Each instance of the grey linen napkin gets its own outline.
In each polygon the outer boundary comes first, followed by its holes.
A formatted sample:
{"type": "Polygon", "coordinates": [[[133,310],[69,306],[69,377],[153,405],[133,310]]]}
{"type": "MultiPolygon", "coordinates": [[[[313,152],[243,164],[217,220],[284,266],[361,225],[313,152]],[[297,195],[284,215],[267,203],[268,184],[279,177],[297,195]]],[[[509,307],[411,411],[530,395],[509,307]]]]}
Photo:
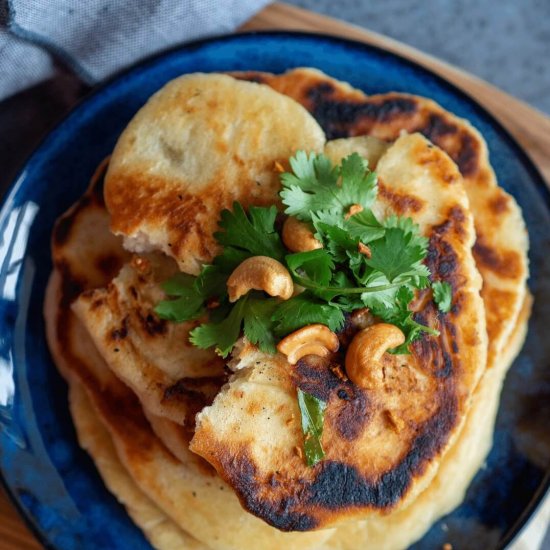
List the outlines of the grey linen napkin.
{"type": "Polygon", "coordinates": [[[270,2],[268,0],[18,0],[0,0],[0,100],[52,76],[54,72],[54,60],[62,62],[75,72],[86,84],[92,85],[135,61],[179,43],[232,31],[270,2]]]}

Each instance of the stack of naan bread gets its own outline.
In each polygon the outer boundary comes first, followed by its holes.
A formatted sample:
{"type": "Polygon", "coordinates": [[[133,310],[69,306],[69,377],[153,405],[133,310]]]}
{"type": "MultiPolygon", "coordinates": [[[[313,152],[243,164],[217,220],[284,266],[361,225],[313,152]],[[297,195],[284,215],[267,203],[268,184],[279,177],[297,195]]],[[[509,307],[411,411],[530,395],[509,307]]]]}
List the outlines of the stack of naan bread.
{"type": "Polygon", "coordinates": [[[49,345],[57,365],[70,386],[70,406],[80,443],[93,458],[107,487],[126,507],[130,516],[156,548],[271,549],[403,549],[422,536],[435,521],[458,505],[489,451],[503,377],[523,343],[531,301],[526,285],[528,237],[517,203],[497,185],[483,138],[467,121],[457,118],[429,99],[398,93],[368,96],[313,69],[296,69],[281,75],[258,73],[186,75],[165,85],[136,115],[121,136],[109,161],[100,165],[85,196],[57,221],[52,240],[53,268],[45,304],[49,345]],[[291,367],[283,355],[267,355],[246,344],[237,347],[229,365],[212,351],[195,348],[188,341],[188,333],[199,322],[171,323],[157,318],[152,309],[165,295],[158,284],[179,271],[195,274],[220,251],[213,236],[220,211],[238,201],[244,206],[278,204],[279,170],[297,150],[323,152],[335,162],[355,151],[366,157],[379,176],[378,215],[411,216],[430,240],[427,263],[434,276],[453,285],[453,308],[449,314],[438,313],[430,299],[420,300],[416,310],[427,323],[440,327],[440,337],[426,337],[413,346],[411,355],[386,355],[384,386],[375,391],[361,390],[314,359],[291,367]],[[302,436],[295,389],[309,384],[326,393],[327,409],[323,439],[327,457],[311,469],[300,454],[302,436]]]}

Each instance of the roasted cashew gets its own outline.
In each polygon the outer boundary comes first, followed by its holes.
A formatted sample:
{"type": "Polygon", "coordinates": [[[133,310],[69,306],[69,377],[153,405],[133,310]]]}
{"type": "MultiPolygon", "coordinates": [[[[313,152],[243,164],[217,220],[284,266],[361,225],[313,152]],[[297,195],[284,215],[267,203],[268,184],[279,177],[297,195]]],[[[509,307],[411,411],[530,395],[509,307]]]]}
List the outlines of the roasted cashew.
{"type": "Polygon", "coordinates": [[[272,296],[276,296],[286,300],[290,298],[293,294],[294,288],[293,282],[289,272],[280,262],[272,258],[264,256],[254,256],[242,262],[232,273],[227,281],[227,287],[230,302],[234,302],[251,290],[262,290],[272,296]]]}
{"type": "Polygon", "coordinates": [[[348,348],[345,360],[346,372],[351,381],[363,388],[371,389],[379,385],[382,379],[382,371],[380,363],[382,357],[387,350],[398,346],[405,342],[405,337],[402,331],[395,325],[384,323],[378,323],[364,329],[356,334],[348,348]]]}
{"type": "Polygon", "coordinates": [[[315,237],[313,233],[306,223],[300,221],[296,218],[290,215],[283,224],[282,233],[282,239],[285,246],[292,252],[304,252],[322,248],[322,244],[315,237]]]}
{"type": "Polygon", "coordinates": [[[327,357],[330,353],[338,351],[339,345],[339,341],[337,335],[326,326],[321,324],[312,324],[301,328],[290,334],[281,340],[278,345],[277,350],[286,355],[289,363],[293,365],[297,363],[301,358],[307,355],[316,355],[322,357],[327,357]]]}

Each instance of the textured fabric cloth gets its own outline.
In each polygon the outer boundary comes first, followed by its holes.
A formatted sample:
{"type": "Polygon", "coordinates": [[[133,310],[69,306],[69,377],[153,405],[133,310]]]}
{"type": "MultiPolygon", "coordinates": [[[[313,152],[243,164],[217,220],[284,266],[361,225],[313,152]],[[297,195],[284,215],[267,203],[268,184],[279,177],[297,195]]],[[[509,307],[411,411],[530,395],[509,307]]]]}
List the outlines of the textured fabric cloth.
{"type": "Polygon", "coordinates": [[[269,0],[98,0],[0,0],[0,100],[51,76],[55,61],[66,65],[88,84],[94,84],[122,68],[146,56],[183,42],[233,31],[263,7],[268,4],[269,0]]]}

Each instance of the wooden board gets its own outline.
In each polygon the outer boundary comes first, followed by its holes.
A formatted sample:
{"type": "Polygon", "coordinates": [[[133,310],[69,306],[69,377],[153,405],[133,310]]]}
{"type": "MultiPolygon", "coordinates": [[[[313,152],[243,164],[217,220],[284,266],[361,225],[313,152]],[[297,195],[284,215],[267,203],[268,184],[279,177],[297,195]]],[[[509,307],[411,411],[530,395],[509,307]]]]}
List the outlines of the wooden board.
{"type": "MultiPolygon", "coordinates": [[[[269,6],[244,25],[240,30],[266,30],[270,29],[299,30],[324,33],[358,40],[381,47],[415,61],[441,75],[471,95],[494,115],[510,132],[524,148],[544,175],[547,182],[550,182],[550,118],[520,101],[479,79],[421,52],[388,38],[336,20],[283,4],[276,3],[269,6]]],[[[41,547],[19,517],[5,495],[0,490],[0,550],[34,550],[41,547]]],[[[525,546],[532,550],[534,546],[525,546]]]]}

